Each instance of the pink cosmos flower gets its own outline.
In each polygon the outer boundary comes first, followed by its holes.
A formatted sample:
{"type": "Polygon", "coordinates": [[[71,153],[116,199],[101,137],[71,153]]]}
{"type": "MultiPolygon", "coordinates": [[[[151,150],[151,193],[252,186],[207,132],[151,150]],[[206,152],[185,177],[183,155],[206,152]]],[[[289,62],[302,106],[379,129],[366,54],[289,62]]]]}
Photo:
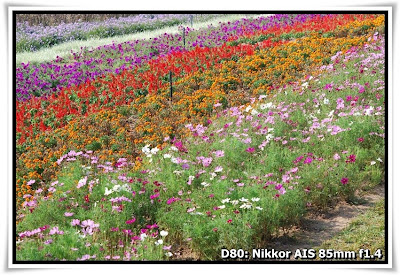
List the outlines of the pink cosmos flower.
{"type": "Polygon", "coordinates": [[[49,239],[45,241],[44,244],[48,245],[52,243],[54,241],[51,239],[49,239]]]}
{"type": "Polygon", "coordinates": [[[137,219],[133,217],[133,218],[127,221],[126,220],[126,224],[131,224],[135,222],[136,220],[137,219]]]}
{"type": "Polygon", "coordinates": [[[339,160],[341,158],[340,155],[336,153],[333,157],[335,160],[339,160]]]}
{"type": "Polygon", "coordinates": [[[29,186],[33,184],[34,182],[35,184],[35,180],[31,180],[27,182],[26,185],[30,185],[29,186]]]}
{"type": "Polygon", "coordinates": [[[348,178],[342,178],[341,181],[342,184],[345,185],[348,183],[348,178]]]}
{"type": "Polygon", "coordinates": [[[65,233],[62,231],[60,231],[58,227],[54,227],[50,230],[49,235],[59,234],[57,235],[62,235],[65,233]]]}
{"type": "Polygon", "coordinates": [[[74,226],[79,225],[80,224],[80,220],[78,219],[74,219],[71,221],[71,225],[74,226]]]}
{"type": "Polygon", "coordinates": [[[64,216],[69,217],[74,215],[75,214],[70,212],[66,212],[65,211],[64,216]]]}
{"type": "Polygon", "coordinates": [[[224,151],[220,150],[216,150],[218,151],[212,152],[214,153],[216,158],[224,157],[224,151]]]}
{"type": "Polygon", "coordinates": [[[337,105],[336,109],[339,109],[337,110],[342,109],[345,107],[344,104],[344,100],[342,98],[338,98],[337,101],[337,105]]]}
{"type": "Polygon", "coordinates": [[[346,163],[354,163],[356,159],[356,156],[352,154],[353,155],[348,156],[347,161],[346,159],[346,163]]]}
{"type": "Polygon", "coordinates": [[[313,159],[311,157],[307,157],[304,161],[304,164],[308,164],[312,163],[313,159]]]}
{"type": "Polygon", "coordinates": [[[86,176],[80,180],[79,181],[77,187],[78,189],[84,186],[85,184],[86,186],[87,180],[87,176],[86,176]]]}
{"type": "Polygon", "coordinates": [[[254,147],[250,147],[246,149],[246,152],[253,153],[255,152],[255,148],[254,147]]]}
{"type": "Polygon", "coordinates": [[[280,190],[282,188],[282,184],[277,184],[275,187],[276,190],[280,190]]]}
{"type": "Polygon", "coordinates": [[[243,143],[248,144],[252,142],[252,139],[251,138],[247,138],[243,140],[242,139],[243,143]]]}

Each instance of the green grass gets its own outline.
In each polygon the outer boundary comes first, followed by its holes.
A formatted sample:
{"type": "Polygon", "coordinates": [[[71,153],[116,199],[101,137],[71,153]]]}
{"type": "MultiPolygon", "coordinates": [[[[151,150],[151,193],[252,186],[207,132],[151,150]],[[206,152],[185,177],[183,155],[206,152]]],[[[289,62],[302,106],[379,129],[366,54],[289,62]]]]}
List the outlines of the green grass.
{"type": "MultiPolygon", "coordinates": [[[[63,43],[50,48],[45,48],[35,52],[27,52],[17,53],[16,58],[16,64],[31,62],[29,63],[40,63],[54,60],[58,56],[63,58],[71,54],[71,50],[75,52],[80,51],[81,47],[85,47],[89,49],[105,45],[112,44],[113,42],[120,43],[140,39],[149,39],[167,33],[174,34],[179,32],[178,26],[172,26],[150,31],[146,31],[139,33],[111,37],[107,38],[84,40],[79,40],[63,43]]],[[[231,14],[216,18],[203,22],[193,23],[193,28],[198,29],[205,28],[209,25],[216,25],[220,22],[226,22],[240,19],[241,18],[253,18],[261,16],[260,15],[231,14]]]]}
{"type": "MultiPolygon", "coordinates": [[[[331,239],[323,242],[321,246],[315,248],[316,250],[323,249],[329,249],[345,251],[355,251],[358,253],[360,249],[368,249],[372,255],[373,254],[380,249],[382,253],[385,257],[385,208],[384,199],[382,199],[376,203],[374,207],[370,209],[365,213],[360,215],[353,220],[348,227],[347,227],[331,239]]],[[[385,260],[384,256],[381,260],[385,260]]]]}

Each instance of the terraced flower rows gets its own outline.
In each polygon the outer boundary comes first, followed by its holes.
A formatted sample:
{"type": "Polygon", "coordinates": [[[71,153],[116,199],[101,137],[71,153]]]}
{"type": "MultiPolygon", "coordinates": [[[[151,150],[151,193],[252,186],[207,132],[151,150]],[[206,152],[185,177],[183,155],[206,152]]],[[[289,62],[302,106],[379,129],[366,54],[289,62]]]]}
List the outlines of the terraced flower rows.
{"type": "Polygon", "coordinates": [[[231,36],[220,46],[173,51],[116,74],[112,74],[68,88],[46,97],[17,102],[17,153],[18,259],[63,260],[162,260],[179,258],[181,251],[189,251],[199,259],[218,259],[222,247],[248,249],[265,245],[276,232],[296,224],[307,210],[326,207],[342,199],[353,200],[358,190],[371,188],[381,183],[384,174],[385,114],[384,91],[385,59],[384,17],[376,15],[351,15],[303,16],[286,26],[276,23],[265,28],[251,27],[236,37],[231,36]],[[171,99],[168,74],[173,71],[173,93],[171,99]]]}
{"type": "MultiPolygon", "coordinates": [[[[182,134],[185,123],[205,121],[212,112],[213,104],[219,101],[226,106],[234,106],[248,102],[250,97],[269,92],[306,74],[310,67],[326,62],[326,56],[364,43],[368,39],[366,35],[347,38],[322,37],[318,32],[312,32],[308,37],[288,42],[266,40],[261,44],[250,44],[212,48],[199,48],[183,53],[179,52],[151,61],[142,68],[137,68],[132,72],[127,70],[118,75],[113,75],[69,89],[65,89],[58,95],[45,100],[34,98],[27,102],[17,102],[17,119],[18,187],[32,178],[42,179],[43,174],[47,177],[53,173],[54,161],[68,150],[100,150],[100,156],[110,156],[114,152],[121,157],[126,153],[134,159],[138,154],[139,148],[147,142],[160,143],[165,136],[182,134]],[[169,88],[166,76],[171,69],[175,76],[181,76],[175,84],[172,103],[168,98],[169,88]],[[151,90],[149,96],[143,89],[151,90]],[[88,132],[94,133],[90,135],[81,135],[88,132]],[[90,115],[102,111],[97,116],[90,115]],[[236,58],[237,62],[228,60],[236,58]],[[87,119],[82,120],[83,114],[87,119]]],[[[362,23],[350,23],[336,32],[348,32],[360,26],[370,26],[372,31],[382,24],[382,18],[364,20],[362,23]]]]}
{"type": "MultiPolygon", "coordinates": [[[[119,73],[125,69],[131,69],[159,56],[168,55],[173,52],[189,50],[199,47],[211,47],[222,46],[225,42],[243,37],[263,34],[273,38],[282,34],[301,29],[300,34],[313,30],[328,32],[339,26],[363,17],[368,18],[373,16],[357,15],[335,15],[331,16],[307,15],[290,16],[286,15],[278,15],[269,17],[262,17],[251,20],[244,19],[209,27],[205,30],[185,29],[185,38],[180,34],[165,34],[149,40],[137,40],[119,44],[105,45],[92,50],[83,49],[79,52],[73,52],[70,56],[58,58],[52,62],[39,64],[19,64],[17,68],[17,96],[18,100],[28,99],[32,96],[47,96],[73,85],[78,85],[102,76],[108,73],[119,73]]],[[[286,34],[282,39],[290,39],[290,34],[286,34]]],[[[262,40],[267,39],[261,35],[262,40]]]]}

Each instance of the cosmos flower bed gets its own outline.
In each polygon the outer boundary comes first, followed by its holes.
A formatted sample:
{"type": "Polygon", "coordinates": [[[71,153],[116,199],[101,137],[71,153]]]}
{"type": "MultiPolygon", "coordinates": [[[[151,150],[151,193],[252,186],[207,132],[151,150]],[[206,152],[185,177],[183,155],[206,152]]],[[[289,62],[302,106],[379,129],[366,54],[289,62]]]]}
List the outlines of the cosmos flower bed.
{"type": "MultiPolygon", "coordinates": [[[[17,151],[18,155],[17,170],[18,187],[29,179],[53,175],[54,161],[68,150],[97,149],[102,157],[117,154],[122,157],[126,154],[134,158],[138,155],[138,148],[147,142],[160,143],[164,137],[173,134],[183,135],[184,125],[189,122],[203,122],[205,117],[210,116],[215,102],[220,101],[225,105],[236,106],[250,101],[248,97],[269,93],[277,87],[303,76],[312,66],[326,62],[326,56],[367,41],[367,36],[355,36],[351,38],[324,38],[314,32],[312,36],[280,45],[282,41],[273,42],[269,40],[254,45],[250,44],[203,49],[197,48],[184,54],[179,52],[150,62],[143,68],[131,72],[127,70],[117,76],[110,75],[106,78],[87,83],[76,88],[65,89],[58,95],[46,100],[35,98],[25,102],[17,101],[17,151]],[[165,76],[170,69],[174,72],[174,76],[181,75],[176,82],[173,95],[173,109],[169,104],[168,95],[169,91],[168,82],[165,76]],[[143,88],[150,88],[147,83],[154,86],[150,95],[143,94],[143,88]],[[238,62],[227,61],[234,56],[239,57],[238,62]],[[90,135],[82,134],[89,131],[90,135]],[[85,122],[80,118],[86,117],[85,122]],[[101,111],[96,115],[90,115],[101,111]]],[[[372,29],[380,24],[382,19],[378,18],[355,24],[370,24],[372,29]]],[[[342,30],[356,29],[352,22],[342,30]]]]}
{"type": "MultiPolygon", "coordinates": [[[[72,116],[68,123],[48,127],[37,120],[41,131],[27,135],[26,123],[17,124],[20,141],[17,170],[18,223],[17,230],[17,256],[21,260],[154,260],[183,259],[182,251],[188,251],[198,259],[218,259],[222,247],[248,249],[266,245],[271,237],[282,228],[290,228],[310,209],[323,208],[342,199],[354,200],[356,190],[371,188],[381,183],[384,171],[385,117],[384,101],[385,40],[377,30],[384,24],[381,16],[349,23],[327,35],[315,31],[291,41],[273,40],[260,41],[257,35],[246,37],[248,44],[226,45],[213,49],[198,49],[162,57],[147,64],[150,74],[142,76],[128,71],[67,90],[63,96],[37,102],[44,105],[36,119],[57,117],[57,106],[66,106],[65,110],[77,109],[58,117],[72,116]],[[172,102],[167,99],[168,83],[161,80],[159,84],[151,76],[162,74],[172,68],[177,78],[172,102]],[[145,78],[159,86],[152,87],[149,94],[138,94],[127,100],[127,86],[138,92],[145,78]],[[189,61],[194,58],[205,66],[192,70],[189,61]],[[103,97],[103,102],[90,103],[91,97],[103,97]],[[86,112],[75,103],[86,102],[86,112]],[[100,95],[92,94],[100,90],[100,95]]],[[[23,101],[23,116],[33,113],[23,101]]]]}

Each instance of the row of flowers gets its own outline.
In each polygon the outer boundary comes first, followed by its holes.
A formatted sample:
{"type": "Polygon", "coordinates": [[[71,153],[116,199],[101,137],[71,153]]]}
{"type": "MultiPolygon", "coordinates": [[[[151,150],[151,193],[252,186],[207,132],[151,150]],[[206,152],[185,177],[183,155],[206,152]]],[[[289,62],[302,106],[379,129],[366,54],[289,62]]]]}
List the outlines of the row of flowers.
{"type": "Polygon", "coordinates": [[[16,48],[17,52],[30,51],[36,51],[45,47],[50,47],[68,41],[81,40],[85,40],[93,38],[99,38],[110,37],[157,29],[167,26],[171,26],[190,22],[191,17],[197,21],[210,19],[219,15],[205,14],[192,15],[186,14],[139,14],[126,17],[112,18],[102,21],[85,22],[63,23],[56,26],[30,25],[29,22],[18,22],[16,25],[16,48]]]}
{"type": "Polygon", "coordinates": [[[311,14],[294,16],[280,15],[238,20],[234,22],[222,23],[217,26],[210,26],[206,29],[181,29],[185,34],[185,44],[184,46],[182,34],[165,34],[149,40],[138,40],[117,44],[105,45],[92,50],[85,49],[81,51],[62,58],[60,57],[53,61],[40,64],[19,64],[16,71],[17,83],[17,100],[25,100],[33,96],[48,96],[65,88],[84,83],[89,80],[95,79],[109,73],[117,74],[127,69],[131,70],[138,66],[151,60],[158,56],[164,56],[174,52],[183,52],[198,47],[205,48],[220,46],[229,41],[236,40],[242,37],[258,35],[270,35],[274,37],[294,30],[303,32],[310,31],[321,31],[325,32],[334,30],[338,26],[345,25],[356,20],[374,18],[374,15],[331,15],[327,16],[311,14]]]}

